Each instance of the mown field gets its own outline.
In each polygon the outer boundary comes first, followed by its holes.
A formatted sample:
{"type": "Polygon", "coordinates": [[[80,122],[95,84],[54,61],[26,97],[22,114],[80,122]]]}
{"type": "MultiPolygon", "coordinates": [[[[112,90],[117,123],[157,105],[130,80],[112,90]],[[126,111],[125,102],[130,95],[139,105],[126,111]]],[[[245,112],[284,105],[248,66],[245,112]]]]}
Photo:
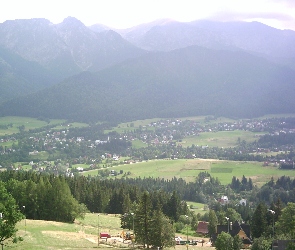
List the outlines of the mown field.
{"type": "MultiPolygon", "coordinates": [[[[170,179],[174,177],[181,178],[189,182],[194,180],[197,175],[201,172],[207,172],[214,177],[218,178],[222,184],[227,184],[231,183],[232,177],[235,176],[240,179],[241,179],[243,175],[248,178],[250,177],[255,185],[260,186],[271,179],[271,177],[277,178],[284,175],[295,177],[295,171],[289,170],[280,170],[275,166],[263,166],[263,162],[247,162],[227,161],[223,161],[212,159],[180,159],[176,160],[153,160],[132,164],[119,165],[114,167],[109,168],[109,171],[113,169],[117,171],[123,170],[123,174],[112,178],[116,178],[129,177],[127,178],[146,177],[170,179]],[[130,171],[130,175],[126,174],[130,171]]],[[[97,175],[99,170],[84,171],[82,174],[86,176],[90,175],[94,176],[97,175]]]]}
{"type": "Polygon", "coordinates": [[[190,146],[193,145],[215,147],[234,147],[238,145],[238,140],[243,141],[243,140],[250,144],[252,142],[258,139],[256,135],[260,133],[255,133],[248,131],[237,130],[235,131],[228,131],[210,132],[206,132],[202,133],[198,136],[185,137],[180,144],[184,147],[190,146]]]}
{"type": "Polygon", "coordinates": [[[14,133],[18,133],[19,132],[19,128],[20,126],[24,126],[24,130],[27,131],[31,129],[34,129],[43,127],[49,125],[55,126],[55,129],[65,129],[69,127],[67,126],[76,127],[82,127],[87,125],[88,124],[81,123],[77,123],[77,122],[65,125],[63,125],[66,121],[67,120],[57,119],[53,119],[49,120],[49,123],[34,118],[24,117],[18,117],[13,116],[9,117],[0,117],[0,136],[6,135],[10,135],[14,133]],[[13,125],[7,127],[9,128],[5,129],[1,128],[1,125],[4,126],[10,125],[9,124],[13,125]]]}

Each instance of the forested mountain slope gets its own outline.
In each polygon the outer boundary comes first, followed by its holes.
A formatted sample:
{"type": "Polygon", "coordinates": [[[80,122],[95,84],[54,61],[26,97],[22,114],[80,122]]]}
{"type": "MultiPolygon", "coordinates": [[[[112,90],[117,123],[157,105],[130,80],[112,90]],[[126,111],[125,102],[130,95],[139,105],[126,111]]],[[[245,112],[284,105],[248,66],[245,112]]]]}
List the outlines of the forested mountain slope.
{"type": "Polygon", "coordinates": [[[77,76],[72,77],[60,84],[30,96],[9,102],[1,106],[0,115],[22,115],[36,117],[40,116],[52,118],[64,118],[83,121],[93,121],[102,120],[123,121],[156,117],[180,117],[211,114],[232,117],[253,117],[271,113],[293,113],[295,106],[295,90],[294,86],[295,72],[291,69],[282,67],[263,59],[244,52],[236,51],[237,52],[207,49],[195,46],[168,52],[153,53],[106,69],[96,73],[85,72],[77,76]]]}
{"type": "Polygon", "coordinates": [[[46,87],[59,80],[57,76],[50,74],[50,71],[40,65],[40,64],[26,60],[11,51],[0,46],[0,103],[19,96],[28,94],[46,87]]]}

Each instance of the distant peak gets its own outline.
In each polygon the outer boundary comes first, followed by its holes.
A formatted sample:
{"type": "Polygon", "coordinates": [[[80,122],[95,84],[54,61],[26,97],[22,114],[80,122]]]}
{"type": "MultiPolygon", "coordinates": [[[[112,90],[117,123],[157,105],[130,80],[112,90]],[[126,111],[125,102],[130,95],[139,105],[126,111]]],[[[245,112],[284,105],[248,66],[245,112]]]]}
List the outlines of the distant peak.
{"type": "Polygon", "coordinates": [[[68,16],[70,17],[65,18],[62,23],[62,24],[71,25],[81,25],[85,26],[84,25],[81,21],[74,17],[68,16]]]}

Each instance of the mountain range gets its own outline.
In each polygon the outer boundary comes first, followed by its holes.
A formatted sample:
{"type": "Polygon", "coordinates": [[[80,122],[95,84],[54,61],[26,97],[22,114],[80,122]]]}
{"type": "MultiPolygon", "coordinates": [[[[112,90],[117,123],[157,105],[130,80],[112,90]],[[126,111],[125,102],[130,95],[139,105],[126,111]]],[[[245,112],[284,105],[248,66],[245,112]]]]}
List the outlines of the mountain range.
{"type": "Polygon", "coordinates": [[[198,115],[212,115],[232,117],[252,117],[273,113],[292,113],[295,105],[295,32],[290,30],[278,30],[260,23],[234,22],[222,23],[203,20],[186,23],[176,22],[172,20],[160,20],[123,30],[112,30],[100,24],[88,27],[75,18],[69,17],[59,24],[53,24],[45,19],[38,19],[7,21],[0,25],[0,115],[22,115],[34,117],[62,118],[91,122],[101,120],[114,121],[118,122],[157,117],[180,117],[198,115]]]}

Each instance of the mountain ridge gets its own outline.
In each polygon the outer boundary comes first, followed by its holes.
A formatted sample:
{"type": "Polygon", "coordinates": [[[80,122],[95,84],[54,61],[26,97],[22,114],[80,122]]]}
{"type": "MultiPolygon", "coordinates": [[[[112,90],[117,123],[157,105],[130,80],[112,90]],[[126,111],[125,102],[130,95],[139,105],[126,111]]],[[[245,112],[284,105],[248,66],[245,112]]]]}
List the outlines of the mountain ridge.
{"type": "Polygon", "coordinates": [[[279,66],[266,60],[241,51],[224,51],[208,49],[196,46],[167,52],[154,52],[105,69],[98,72],[84,72],[48,89],[39,92],[31,96],[8,102],[0,107],[0,115],[12,115],[40,116],[52,118],[65,118],[71,120],[88,121],[109,120],[118,122],[157,117],[177,117],[201,115],[210,115],[233,117],[253,117],[262,115],[266,113],[282,113],[287,112],[291,113],[295,106],[294,98],[295,92],[294,86],[295,72],[285,67],[279,66]]]}
{"type": "Polygon", "coordinates": [[[0,115],[24,115],[36,117],[63,118],[82,121],[106,120],[121,121],[158,117],[175,117],[212,114],[234,117],[252,117],[268,113],[291,112],[294,108],[294,91],[295,47],[290,45],[294,42],[295,32],[278,30],[256,22],[251,23],[239,22],[224,23],[204,21],[184,23],[165,19],[135,27],[124,32],[97,26],[90,28],[74,17],[69,17],[59,24],[53,24],[45,19],[39,19],[8,21],[0,25],[0,46],[6,53],[0,54],[0,85],[3,92],[0,109],[0,115]],[[122,37],[130,34],[146,49],[139,48],[122,37]]]}

